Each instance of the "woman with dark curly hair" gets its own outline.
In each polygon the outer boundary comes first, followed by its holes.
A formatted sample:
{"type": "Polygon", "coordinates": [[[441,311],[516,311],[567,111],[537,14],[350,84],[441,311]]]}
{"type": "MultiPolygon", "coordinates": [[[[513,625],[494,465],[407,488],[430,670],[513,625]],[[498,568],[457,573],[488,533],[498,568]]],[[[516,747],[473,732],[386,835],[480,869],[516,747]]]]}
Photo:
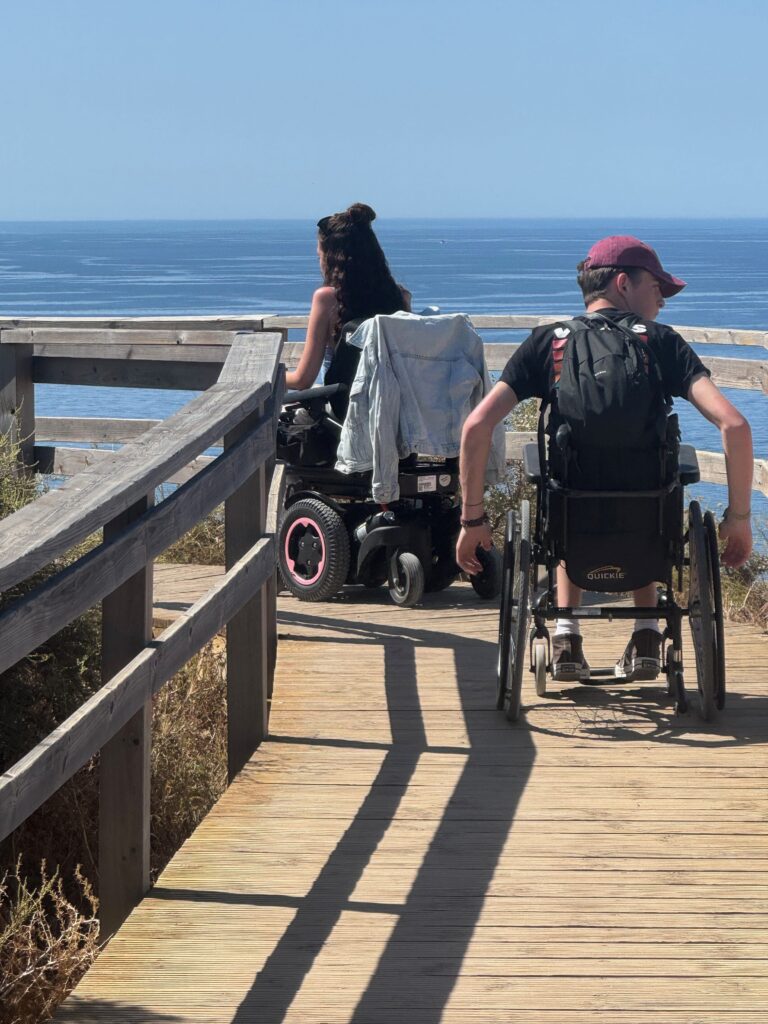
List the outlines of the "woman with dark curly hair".
{"type": "Polygon", "coordinates": [[[363,320],[378,314],[389,314],[401,310],[410,311],[410,294],[394,281],[384,254],[371,226],[376,214],[369,205],[356,203],[343,212],[324,217],[318,223],[318,241],[317,252],[325,284],[313,294],[305,343],[297,368],[286,375],[286,384],[289,389],[301,389],[313,386],[326,356],[331,358],[339,342],[343,326],[351,321],[363,320]]]}

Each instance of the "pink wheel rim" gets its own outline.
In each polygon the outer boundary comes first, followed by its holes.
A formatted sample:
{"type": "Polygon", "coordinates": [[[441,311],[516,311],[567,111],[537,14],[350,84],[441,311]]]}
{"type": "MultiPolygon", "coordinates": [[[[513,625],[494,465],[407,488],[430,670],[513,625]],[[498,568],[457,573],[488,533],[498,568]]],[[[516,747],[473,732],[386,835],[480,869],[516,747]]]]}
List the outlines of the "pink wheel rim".
{"type": "Polygon", "coordinates": [[[315,521],[306,517],[297,518],[291,525],[285,535],[284,552],[285,560],[293,581],[301,586],[311,586],[319,580],[324,570],[326,559],[326,551],[322,532],[315,521]],[[314,574],[310,577],[305,577],[298,574],[295,568],[296,564],[290,553],[290,544],[295,532],[298,527],[311,528],[319,541],[320,547],[320,559],[314,574]]]}

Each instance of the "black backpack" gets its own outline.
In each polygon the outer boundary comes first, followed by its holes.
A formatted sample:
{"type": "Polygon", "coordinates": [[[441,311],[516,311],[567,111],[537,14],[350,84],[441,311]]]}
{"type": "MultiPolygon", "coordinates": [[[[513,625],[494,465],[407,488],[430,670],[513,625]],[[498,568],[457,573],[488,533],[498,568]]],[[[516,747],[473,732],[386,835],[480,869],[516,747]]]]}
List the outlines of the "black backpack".
{"type": "Polygon", "coordinates": [[[570,443],[574,450],[595,449],[630,452],[657,449],[665,443],[669,403],[657,358],[651,348],[631,327],[640,320],[631,313],[621,321],[614,321],[597,312],[562,323],[562,333],[568,332],[563,350],[559,376],[550,399],[552,407],[549,430],[553,438],[560,424],[567,424],[570,443]]]}

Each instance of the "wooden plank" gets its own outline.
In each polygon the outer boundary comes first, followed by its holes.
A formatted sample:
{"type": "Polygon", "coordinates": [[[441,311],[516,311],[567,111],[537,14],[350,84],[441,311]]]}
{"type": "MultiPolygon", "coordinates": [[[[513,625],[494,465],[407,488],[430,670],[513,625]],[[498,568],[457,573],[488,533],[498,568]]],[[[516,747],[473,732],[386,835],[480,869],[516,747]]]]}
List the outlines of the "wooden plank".
{"type": "Polygon", "coordinates": [[[248,384],[259,384],[266,379],[274,390],[278,379],[281,354],[284,342],[282,333],[263,333],[265,334],[241,333],[235,337],[228,357],[219,377],[219,385],[224,386],[228,385],[240,388],[248,384]]]}
{"type": "MultiPolygon", "coordinates": [[[[32,504],[0,522],[0,589],[6,589],[30,575],[64,551],[85,538],[143,495],[152,491],[262,404],[270,394],[271,384],[241,386],[225,381],[194,399],[181,410],[107,458],[69,480],[62,487],[44,494],[32,504]]],[[[265,344],[274,352],[280,340],[265,334],[265,344]]]]}
{"type": "Polygon", "coordinates": [[[140,518],[68,567],[4,609],[0,615],[0,672],[4,671],[130,578],[233,493],[268,457],[274,445],[271,417],[261,418],[235,445],[188,482],[140,518]]]}
{"type": "MultiPolygon", "coordinates": [[[[37,473],[61,476],[73,476],[87,468],[107,459],[110,455],[111,451],[100,449],[70,448],[63,446],[48,446],[36,445],[34,449],[34,461],[37,473]]],[[[177,485],[184,483],[213,461],[214,456],[199,456],[170,476],[166,483],[177,485]]]]}
{"type": "MultiPolygon", "coordinates": [[[[673,329],[690,343],[768,347],[768,332],[752,330],[700,327],[673,325],[673,329]]],[[[538,315],[522,314],[468,314],[474,327],[479,330],[523,330],[530,331],[539,326],[561,322],[568,318],[569,314],[542,314],[538,315]]],[[[276,315],[264,317],[263,328],[306,329],[308,322],[308,315],[276,315]]]]}
{"type": "Polygon", "coordinates": [[[218,632],[263,585],[274,566],[274,546],[271,538],[264,538],[222,577],[221,581],[127,665],[41,743],[0,777],[0,838],[4,838],[27,818],[121,729],[183,664],[218,632]]]}
{"type": "MultiPolygon", "coordinates": [[[[148,700],[102,748],[99,763],[99,916],[101,941],[110,938],[150,887],[150,770],[152,702],[148,700]]],[[[152,636],[152,566],[150,562],[106,596],[102,603],[102,684],[106,683],[145,648],[152,636]]],[[[153,502],[153,496],[138,502],[104,527],[104,542],[108,544],[141,518],[153,502]]]]}
{"type": "Polygon", "coordinates": [[[69,441],[99,443],[124,443],[140,436],[152,427],[156,426],[162,421],[155,419],[128,419],[93,417],[37,417],[36,422],[35,438],[37,442],[46,441],[69,441]]]}
{"type": "MultiPolygon", "coordinates": [[[[202,329],[188,330],[168,328],[150,329],[139,327],[124,328],[40,327],[17,328],[4,330],[0,341],[13,344],[33,344],[40,355],[39,349],[65,347],[103,347],[105,355],[116,357],[116,350],[129,346],[150,346],[164,350],[187,347],[230,347],[236,332],[247,328],[239,326],[233,329],[202,329]]],[[[184,358],[180,351],[179,357],[184,358]]]]}
{"type": "MultiPolygon", "coordinates": [[[[124,340],[106,345],[91,343],[59,342],[34,345],[34,357],[42,359],[76,359],[94,362],[105,360],[163,362],[175,364],[192,363],[213,363],[223,366],[231,346],[231,341],[227,344],[207,344],[181,345],[156,343],[147,344],[124,340]]],[[[227,336],[234,339],[234,333],[227,336]]]]}
{"type": "Polygon", "coordinates": [[[37,383],[68,385],[137,388],[171,390],[202,391],[211,387],[218,380],[219,363],[172,360],[130,360],[103,358],[89,358],[40,357],[34,356],[32,362],[33,380],[37,383]]]}
{"type": "Polygon", "coordinates": [[[768,363],[754,359],[741,359],[706,357],[701,361],[712,371],[712,378],[719,387],[727,387],[739,389],[756,390],[768,394],[768,363]]]}
{"type": "Polygon", "coordinates": [[[167,331],[171,332],[226,331],[258,331],[262,329],[263,315],[253,316],[249,314],[241,315],[213,316],[208,315],[179,317],[174,315],[146,317],[0,317],[0,330],[17,329],[56,329],[108,331],[122,330],[157,332],[167,331]]]}

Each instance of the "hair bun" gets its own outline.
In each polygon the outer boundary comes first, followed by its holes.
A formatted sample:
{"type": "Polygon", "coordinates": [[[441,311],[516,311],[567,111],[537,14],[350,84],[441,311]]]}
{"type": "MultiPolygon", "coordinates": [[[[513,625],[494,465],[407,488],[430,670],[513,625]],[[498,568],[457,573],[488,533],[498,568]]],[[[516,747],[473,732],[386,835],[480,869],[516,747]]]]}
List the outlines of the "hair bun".
{"type": "Polygon", "coordinates": [[[376,214],[374,210],[366,204],[360,203],[355,203],[350,206],[347,211],[351,221],[356,225],[369,224],[375,220],[376,214]]]}

